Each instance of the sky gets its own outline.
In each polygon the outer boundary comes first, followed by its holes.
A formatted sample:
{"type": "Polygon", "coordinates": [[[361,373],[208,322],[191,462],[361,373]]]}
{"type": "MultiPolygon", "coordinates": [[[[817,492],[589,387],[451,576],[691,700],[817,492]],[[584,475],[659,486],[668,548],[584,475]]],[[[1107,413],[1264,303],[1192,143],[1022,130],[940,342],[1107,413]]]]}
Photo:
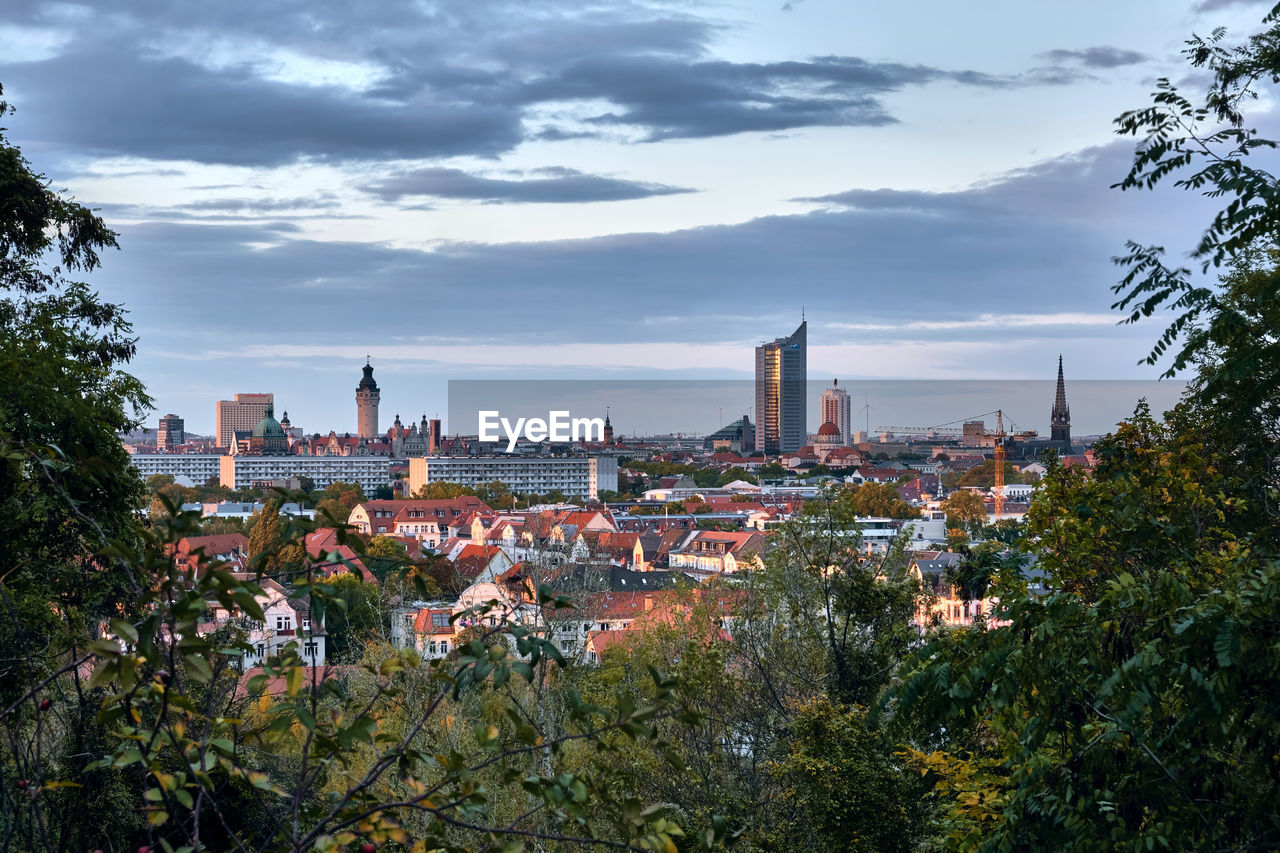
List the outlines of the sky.
{"type": "Polygon", "coordinates": [[[1137,0],[1057,4],[923,0],[893,4],[846,0],[429,2],[98,0],[87,4],[7,0],[0,14],[0,83],[14,108],[5,132],[37,167],[119,231],[121,246],[90,279],[106,299],[128,306],[140,341],[132,371],[147,383],[159,414],[177,412],[192,431],[212,433],[216,399],[268,390],[306,431],[355,430],[354,390],[367,354],[382,390],[382,422],[445,414],[449,379],[750,378],[755,344],[788,334],[807,317],[811,379],[1052,379],[1061,352],[1069,380],[1154,379],[1160,371],[1138,363],[1160,331],[1157,322],[1117,327],[1111,289],[1126,240],[1165,245],[1178,260],[1208,220],[1210,202],[1169,188],[1143,194],[1109,189],[1127,173],[1134,141],[1114,135],[1115,116],[1146,104],[1159,76],[1196,86],[1180,53],[1187,36],[1223,26],[1240,38],[1257,28],[1268,4],[1241,0],[1137,0]]]}

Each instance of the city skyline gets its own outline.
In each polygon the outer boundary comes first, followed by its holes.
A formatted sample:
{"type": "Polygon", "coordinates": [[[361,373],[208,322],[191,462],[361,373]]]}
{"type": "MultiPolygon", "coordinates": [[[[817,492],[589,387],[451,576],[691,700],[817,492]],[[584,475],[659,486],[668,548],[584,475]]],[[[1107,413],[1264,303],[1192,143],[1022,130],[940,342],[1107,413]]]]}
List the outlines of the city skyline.
{"type": "MultiPolygon", "coordinates": [[[[1122,193],[1109,189],[1128,169],[1133,140],[1113,137],[1112,118],[1145,102],[1157,76],[1183,77],[1182,39],[1224,24],[1235,37],[1257,28],[1259,2],[1136,3],[1029,9],[1007,1],[987,5],[983,15],[936,0],[905,11],[816,1],[744,2],[714,7],[635,3],[602,10],[555,2],[430,16],[411,4],[389,4],[375,16],[317,2],[303,27],[293,15],[234,1],[209,10],[176,4],[112,10],[19,2],[0,28],[0,80],[17,111],[5,124],[36,167],[100,212],[122,237],[90,284],[129,307],[141,342],[133,369],[153,393],[158,413],[183,413],[195,432],[212,432],[204,403],[250,387],[291,388],[290,414],[301,424],[328,419],[330,390],[368,352],[380,367],[386,412],[443,411],[450,377],[751,376],[739,354],[810,306],[809,378],[1033,378],[1043,375],[1027,352],[1063,352],[1078,379],[1155,377],[1157,369],[1137,365],[1158,333],[1158,321],[1117,328],[1110,290],[1125,239],[1163,243],[1176,253],[1193,244],[1205,205],[1188,193],[1122,193]],[[93,95],[74,83],[93,73],[93,95]]],[[[353,412],[333,427],[357,431],[353,412]]]]}

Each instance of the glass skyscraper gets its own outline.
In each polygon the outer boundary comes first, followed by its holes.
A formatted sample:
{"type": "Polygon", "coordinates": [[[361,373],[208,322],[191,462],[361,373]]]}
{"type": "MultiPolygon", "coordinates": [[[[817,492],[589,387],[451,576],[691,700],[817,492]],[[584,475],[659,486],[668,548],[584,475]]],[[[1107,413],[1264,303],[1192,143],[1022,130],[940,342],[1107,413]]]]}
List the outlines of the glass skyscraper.
{"type": "Polygon", "coordinates": [[[803,321],[792,335],[758,346],[755,351],[755,410],[756,414],[755,449],[768,454],[791,453],[805,445],[807,436],[806,413],[806,376],[807,322],[803,321]]]}

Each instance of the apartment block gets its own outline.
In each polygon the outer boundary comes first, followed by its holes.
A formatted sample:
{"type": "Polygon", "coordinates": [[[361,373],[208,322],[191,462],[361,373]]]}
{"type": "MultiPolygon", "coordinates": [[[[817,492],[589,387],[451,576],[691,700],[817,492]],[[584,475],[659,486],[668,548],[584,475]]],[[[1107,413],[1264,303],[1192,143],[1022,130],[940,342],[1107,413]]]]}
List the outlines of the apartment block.
{"type": "Polygon", "coordinates": [[[495,456],[460,457],[429,456],[409,459],[409,486],[411,494],[430,482],[449,482],[472,486],[494,481],[502,481],[515,493],[529,493],[544,494],[557,490],[569,497],[596,498],[600,489],[617,490],[617,460],[612,457],[541,457],[495,456]]]}
{"type": "Polygon", "coordinates": [[[319,490],[335,482],[358,483],[367,494],[371,494],[377,487],[391,484],[390,461],[387,457],[369,456],[274,456],[228,455],[219,458],[219,479],[223,486],[236,489],[249,488],[254,484],[292,477],[309,477],[319,490]]]}

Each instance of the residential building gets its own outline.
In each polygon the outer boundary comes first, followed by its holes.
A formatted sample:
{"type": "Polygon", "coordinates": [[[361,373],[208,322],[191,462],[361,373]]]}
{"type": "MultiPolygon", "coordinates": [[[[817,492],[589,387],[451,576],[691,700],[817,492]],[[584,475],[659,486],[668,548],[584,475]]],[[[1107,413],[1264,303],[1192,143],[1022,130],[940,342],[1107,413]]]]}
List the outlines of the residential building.
{"type": "Polygon", "coordinates": [[[221,485],[235,489],[251,488],[256,484],[289,477],[309,477],[317,489],[323,489],[335,482],[358,483],[366,494],[391,483],[390,460],[385,456],[258,456],[241,454],[218,457],[218,474],[221,485]]]}
{"type": "Polygon", "coordinates": [[[232,401],[218,401],[216,405],[216,443],[219,447],[230,448],[234,442],[236,431],[245,432],[251,431],[266,414],[268,407],[274,405],[274,393],[245,393],[235,395],[232,401]]]}
{"type": "Polygon", "coordinates": [[[359,504],[352,510],[348,522],[358,532],[369,535],[411,536],[422,541],[430,547],[434,547],[448,537],[448,527],[459,519],[478,512],[488,513],[491,509],[476,496],[462,496],[452,499],[372,500],[359,504]]]}
{"type": "Polygon", "coordinates": [[[261,665],[263,661],[282,652],[289,643],[296,643],[298,654],[308,666],[322,665],[325,661],[325,630],[322,624],[312,624],[310,605],[306,599],[291,597],[283,586],[271,578],[263,578],[258,583],[262,591],[255,599],[264,616],[264,621],[259,622],[243,614],[238,607],[230,609],[215,599],[207,601],[208,618],[198,624],[198,633],[205,635],[225,626],[239,627],[247,633],[245,640],[250,648],[239,661],[239,668],[244,669],[261,665]]]}
{"type": "Polygon", "coordinates": [[[515,494],[544,494],[557,490],[568,497],[595,499],[601,489],[617,491],[617,457],[598,456],[576,457],[466,456],[429,456],[409,458],[409,490],[412,494],[431,482],[451,482],[473,487],[489,482],[502,481],[515,494]]]}
{"type": "Polygon", "coordinates": [[[163,451],[170,451],[177,446],[185,443],[185,435],[184,420],[176,414],[167,414],[160,419],[157,431],[157,448],[163,451]]]}
{"type": "Polygon", "coordinates": [[[668,565],[671,569],[710,575],[735,572],[743,569],[761,566],[760,557],[770,542],[768,535],[754,532],[732,532],[705,530],[688,531],[667,553],[668,565]]]}
{"type": "Polygon", "coordinates": [[[221,454],[181,454],[159,453],[136,453],[131,456],[131,463],[143,480],[155,474],[165,474],[185,478],[195,485],[203,485],[211,478],[219,478],[221,454]]]}
{"type": "Polygon", "coordinates": [[[763,344],[755,349],[755,412],[757,420],[755,431],[755,449],[770,455],[795,452],[806,443],[806,374],[807,322],[803,321],[792,335],[763,344]]]}
{"type": "Polygon", "coordinates": [[[851,404],[848,392],[838,386],[838,379],[834,379],[832,387],[824,391],[820,399],[820,413],[819,420],[820,424],[832,423],[839,429],[839,444],[848,445],[852,436],[851,411],[851,404]]]}

